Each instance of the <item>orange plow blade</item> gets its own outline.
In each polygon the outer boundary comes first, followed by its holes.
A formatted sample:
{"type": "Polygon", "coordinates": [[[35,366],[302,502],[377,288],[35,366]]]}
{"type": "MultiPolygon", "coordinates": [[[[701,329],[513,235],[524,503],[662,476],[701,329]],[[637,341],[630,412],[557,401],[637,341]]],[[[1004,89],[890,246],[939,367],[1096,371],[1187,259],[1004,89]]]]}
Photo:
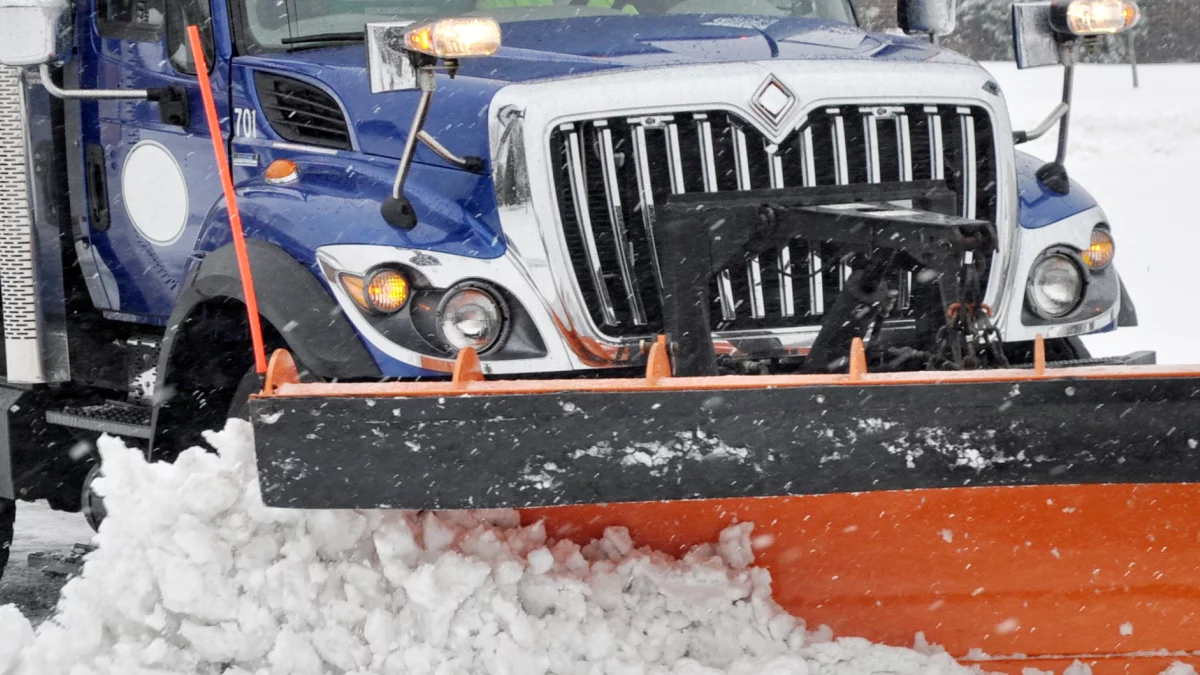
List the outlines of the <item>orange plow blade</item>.
{"type": "Polygon", "coordinates": [[[755,522],[756,563],[771,571],[775,601],[813,627],[825,623],[839,636],[859,636],[889,645],[912,646],[917,631],[958,658],[987,658],[979,664],[984,671],[1018,673],[1030,667],[1060,672],[1077,659],[1092,666],[1093,673],[1160,673],[1176,660],[1200,665],[1200,660],[1200,528],[1200,488],[1181,484],[1125,484],[912,490],[790,497],[531,509],[523,511],[524,521],[545,520],[550,535],[587,542],[615,523],[627,527],[636,543],[674,554],[717,539],[721,529],[735,522],[755,522]]]}
{"type": "Polygon", "coordinates": [[[644,379],[485,381],[472,351],[461,353],[452,381],[378,384],[302,384],[285,352],[273,357],[264,392],[250,401],[263,499],[271,506],[302,508],[519,508],[526,522],[544,520],[551,536],[587,542],[613,526],[627,527],[636,543],[675,554],[714,540],[732,523],[753,522],[757,563],[771,572],[775,600],[810,625],[828,624],[836,634],[910,647],[918,631],[959,659],[978,660],[985,671],[1062,670],[1078,658],[1098,673],[1158,673],[1200,650],[1200,367],[1047,368],[1043,356],[1028,370],[868,374],[856,341],[848,374],[672,378],[662,342],[652,349],[644,379]]]}

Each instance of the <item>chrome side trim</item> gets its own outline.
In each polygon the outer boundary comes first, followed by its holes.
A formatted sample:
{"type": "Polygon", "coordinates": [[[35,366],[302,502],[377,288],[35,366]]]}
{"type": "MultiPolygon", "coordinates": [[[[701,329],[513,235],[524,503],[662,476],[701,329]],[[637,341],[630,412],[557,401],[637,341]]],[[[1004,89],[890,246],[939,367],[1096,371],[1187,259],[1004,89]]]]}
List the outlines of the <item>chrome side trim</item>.
{"type": "Polygon", "coordinates": [[[606,325],[617,325],[615,309],[608,291],[598,252],[588,204],[588,192],[581,151],[579,134],[573,125],[567,125],[562,129],[568,133],[568,144],[569,150],[568,169],[577,219],[588,260],[588,269],[597,293],[606,325]]]}
{"type": "Polygon", "coordinates": [[[19,69],[0,65],[0,295],[3,305],[4,333],[8,382],[41,383],[46,381],[43,364],[36,270],[36,255],[27,159],[28,130],[27,105],[24,83],[19,69]]]}

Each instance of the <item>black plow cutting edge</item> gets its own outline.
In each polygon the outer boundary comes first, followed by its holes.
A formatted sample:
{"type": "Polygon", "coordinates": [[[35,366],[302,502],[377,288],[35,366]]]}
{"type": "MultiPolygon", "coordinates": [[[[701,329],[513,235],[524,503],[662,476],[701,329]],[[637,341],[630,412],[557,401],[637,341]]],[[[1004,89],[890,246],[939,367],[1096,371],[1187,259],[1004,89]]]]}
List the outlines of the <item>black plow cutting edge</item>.
{"type": "Polygon", "coordinates": [[[829,385],[763,389],[563,393],[446,397],[259,397],[251,402],[262,496],[267,505],[294,508],[465,509],[799,495],[864,491],[1011,485],[1200,482],[1200,382],[1193,378],[1076,379],[1065,377],[1035,381],[885,385],[829,385]]]}

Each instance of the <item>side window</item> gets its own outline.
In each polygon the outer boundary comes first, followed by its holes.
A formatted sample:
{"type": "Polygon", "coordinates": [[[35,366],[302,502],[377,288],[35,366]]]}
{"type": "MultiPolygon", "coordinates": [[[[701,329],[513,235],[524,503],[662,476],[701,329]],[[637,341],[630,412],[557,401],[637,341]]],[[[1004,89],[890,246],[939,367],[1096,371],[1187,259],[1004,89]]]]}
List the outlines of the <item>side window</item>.
{"type": "Polygon", "coordinates": [[[159,39],[164,22],[163,0],[99,0],[97,7],[97,27],[100,34],[105,37],[142,41],[154,41],[159,39]]]}
{"type": "Polygon", "coordinates": [[[196,69],[187,32],[188,26],[195,25],[199,28],[205,59],[211,72],[214,58],[212,24],[212,19],[209,0],[165,0],[167,11],[167,50],[170,62],[177,71],[189,74],[196,74],[196,69]]]}

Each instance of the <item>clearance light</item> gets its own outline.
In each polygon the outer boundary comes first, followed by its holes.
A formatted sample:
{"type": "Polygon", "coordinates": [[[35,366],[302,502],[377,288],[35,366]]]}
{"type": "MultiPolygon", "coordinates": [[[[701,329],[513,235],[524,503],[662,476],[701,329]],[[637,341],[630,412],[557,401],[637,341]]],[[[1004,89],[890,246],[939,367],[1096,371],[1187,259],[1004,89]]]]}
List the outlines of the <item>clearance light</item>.
{"type": "Polygon", "coordinates": [[[448,18],[421,25],[410,30],[405,35],[405,43],[408,49],[441,58],[448,59],[481,56],[490,56],[496,53],[501,44],[500,26],[493,18],[448,18]]]}
{"type": "Polygon", "coordinates": [[[1051,25],[1058,32],[1079,36],[1089,36],[1112,35],[1122,32],[1136,25],[1140,19],[1140,10],[1137,4],[1131,0],[1054,0],[1051,5],[1051,25]]]}
{"type": "Polygon", "coordinates": [[[1094,270],[1101,270],[1105,268],[1112,262],[1115,252],[1115,243],[1110,233],[1106,230],[1098,228],[1092,231],[1089,248],[1082,253],[1083,260],[1088,267],[1094,270]]]}
{"type": "Polygon", "coordinates": [[[368,309],[379,314],[390,314],[399,311],[405,304],[409,297],[410,288],[407,278],[397,270],[389,268],[383,268],[369,274],[366,279],[364,296],[368,309]]]}
{"type": "Polygon", "coordinates": [[[266,182],[273,185],[285,185],[297,182],[299,179],[298,167],[293,161],[285,159],[279,159],[274,161],[268,166],[264,175],[266,182]]]}

